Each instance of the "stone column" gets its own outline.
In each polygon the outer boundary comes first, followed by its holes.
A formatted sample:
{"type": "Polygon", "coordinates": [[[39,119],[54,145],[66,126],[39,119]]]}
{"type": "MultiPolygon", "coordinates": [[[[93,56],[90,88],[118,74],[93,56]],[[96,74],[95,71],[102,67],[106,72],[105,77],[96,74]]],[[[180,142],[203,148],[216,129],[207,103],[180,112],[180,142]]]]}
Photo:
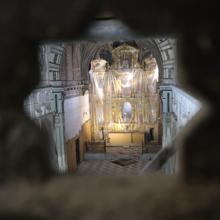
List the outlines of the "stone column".
{"type": "Polygon", "coordinates": [[[65,143],[64,120],[64,115],[63,106],[64,104],[63,89],[59,88],[54,88],[52,92],[52,104],[54,113],[54,138],[56,146],[57,153],[58,167],[60,172],[65,172],[67,169],[67,161],[66,152],[65,143]]]}

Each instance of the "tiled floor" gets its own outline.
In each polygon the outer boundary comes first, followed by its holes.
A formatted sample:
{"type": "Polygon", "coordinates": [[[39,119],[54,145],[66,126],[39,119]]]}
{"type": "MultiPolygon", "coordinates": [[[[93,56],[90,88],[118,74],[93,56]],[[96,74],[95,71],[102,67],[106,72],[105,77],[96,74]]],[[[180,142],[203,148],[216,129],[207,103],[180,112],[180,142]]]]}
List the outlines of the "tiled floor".
{"type": "Polygon", "coordinates": [[[130,148],[118,147],[107,148],[107,153],[102,156],[106,159],[99,160],[95,159],[82,161],[78,167],[76,174],[76,175],[83,176],[92,176],[96,175],[101,176],[119,176],[138,175],[141,169],[152,159],[152,155],[146,155],[144,160],[140,157],[144,155],[142,155],[141,152],[141,148],[129,147],[130,148]],[[129,158],[137,161],[138,162],[125,166],[123,166],[110,162],[121,158],[129,158]]]}
{"type": "Polygon", "coordinates": [[[106,176],[115,176],[134,175],[138,175],[139,171],[146,165],[147,161],[140,160],[133,164],[125,166],[118,165],[111,162],[112,161],[104,160],[90,160],[81,162],[78,168],[76,174],[82,176],[87,175],[91,176],[95,175],[106,176]]]}
{"type": "Polygon", "coordinates": [[[113,161],[114,159],[125,158],[129,158],[137,160],[139,160],[142,154],[142,148],[140,147],[131,146],[129,147],[108,147],[106,148],[106,152],[109,158],[110,157],[113,161]]]}

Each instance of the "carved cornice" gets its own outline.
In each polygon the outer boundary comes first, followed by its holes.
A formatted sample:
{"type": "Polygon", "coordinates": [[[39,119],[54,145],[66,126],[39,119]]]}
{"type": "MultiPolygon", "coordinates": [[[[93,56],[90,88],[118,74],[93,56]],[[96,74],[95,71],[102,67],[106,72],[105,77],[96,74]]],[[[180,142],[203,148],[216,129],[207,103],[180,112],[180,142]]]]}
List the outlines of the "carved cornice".
{"type": "Polygon", "coordinates": [[[64,97],[67,98],[75,97],[84,95],[85,93],[85,91],[89,90],[89,85],[85,82],[83,83],[79,84],[81,85],[76,85],[68,86],[64,88],[64,97]]]}

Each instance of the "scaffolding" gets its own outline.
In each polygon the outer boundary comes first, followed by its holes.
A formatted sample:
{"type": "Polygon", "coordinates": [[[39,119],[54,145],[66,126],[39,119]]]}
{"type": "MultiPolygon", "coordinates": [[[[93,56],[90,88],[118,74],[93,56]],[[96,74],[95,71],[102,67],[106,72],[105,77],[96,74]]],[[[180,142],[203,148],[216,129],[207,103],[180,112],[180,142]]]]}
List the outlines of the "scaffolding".
{"type": "Polygon", "coordinates": [[[91,96],[90,97],[92,125],[92,135],[93,141],[98,141],[103,140],[107,141],[109,132],[145,132],[150,127],[154,127],[157,122],[159,111],[159,103],[157,87],[158,75],[158,70],[156,60],[152,57],[148,58],[141,63],[138,62],[138,58],[139,50],[133,47],[126,45],[122,45],[112,51],[113,62],[111,66],[104,59],[96,59],[91,61],[90,78],[91,82],[90,91],[91,96]]]}

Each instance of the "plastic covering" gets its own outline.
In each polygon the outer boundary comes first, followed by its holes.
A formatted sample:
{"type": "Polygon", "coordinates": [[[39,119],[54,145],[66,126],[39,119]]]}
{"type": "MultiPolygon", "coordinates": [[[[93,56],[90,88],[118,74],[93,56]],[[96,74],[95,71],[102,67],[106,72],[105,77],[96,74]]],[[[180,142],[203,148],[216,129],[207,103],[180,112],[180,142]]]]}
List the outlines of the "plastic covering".
{"type": "Polygon", "coordinates": [[[116,132],[145,131],[151,125],[157,123],[159,107],[159,103],[157,90],[158,70],[155,58],[150,57],[144,60],[142,66],[138,61],[138,49],[125,45],[124,45],[117,48],[112,51],[113,59],[113,63],[110,67],[107,62],[101,59],[93,60],[91,63],[90,77],[91,81],[91,92],[90,94],[93,135],[94,140],[99,140],[104,138],[105,132],[116,132]]]}

